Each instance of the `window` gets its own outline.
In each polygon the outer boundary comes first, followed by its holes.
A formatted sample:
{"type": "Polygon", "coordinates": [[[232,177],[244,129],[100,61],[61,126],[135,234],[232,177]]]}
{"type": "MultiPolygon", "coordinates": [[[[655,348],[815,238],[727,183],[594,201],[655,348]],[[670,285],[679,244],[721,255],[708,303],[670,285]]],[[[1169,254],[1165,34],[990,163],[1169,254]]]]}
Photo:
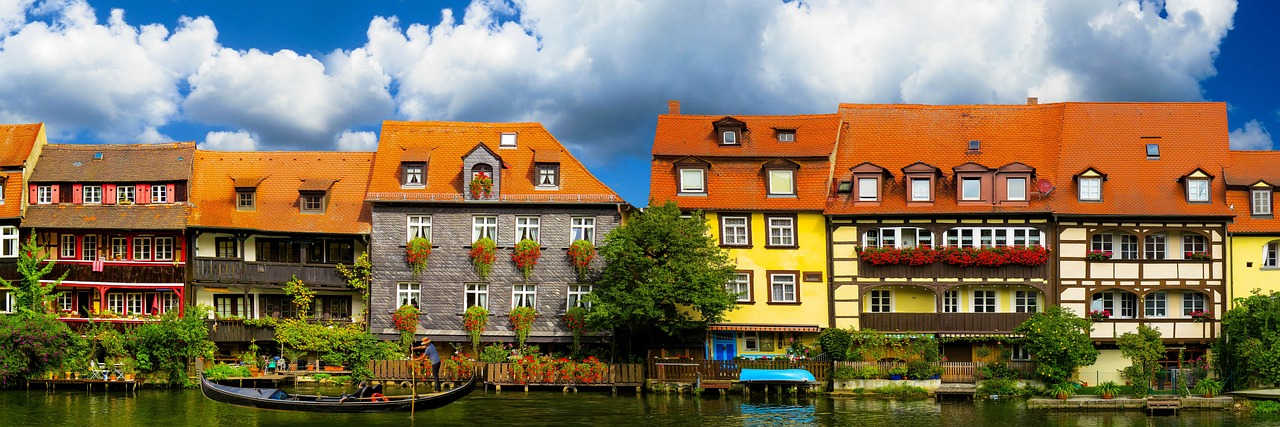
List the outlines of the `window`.
{"type": "Polygon", "coordinates": [[[402,185],[405,186],[424,186],[423,174],[424,164],[420,163],[403,163],[402,178],[403,178],[402,185]]]}
{"type": "Polygon", "coordinates": [[[1278,252],[1280,252],[1280,242],[1274,241],[1264,245],[1264,259],[1262,265],[1263,268],[1277,268],[1280,264],[1278,264],[1278,252]]]}
{"type": "Polygon", "coordinates": [[[14,307],[14,300],[12,292],[4,291],[0,291],[0,313],[12,313],[16,311],[14,307]]]}
{"type": "Polygon", "coordinates": [[[252,190],[237,190],[237,209],[242,210],[253,210],[255,207],[255,192],[252,190]]]}
{"type": "Polygon", "coordinates": [[[116,190],[117,198],[117,203],[127,204],[135,202],[134,186],[118,186],[116,190]]]}
{"type": "Polygon", "coordinates": [[[868,230],[863,237],[863,247],[931,247],[934,245],[932,232],[921,228],[911,227],[907,227],[895,228],[881,228],[868,230]]]}
{"type": "Polygon", "coordinates": [[[166,292],[159,295],[160,301],[160,306],[163,312],[168,312],[171,310],[179,310],[180,306],[180,301],[177,294],[172,292],[166,292]]]}
{"type": "Polygon", "coordinates": [[[324,202],[324,193],[304,193],[300,195],[301,211],[308,213],[318,213],[323,212],[324,202]]]}
{"type": "Polygon", "coordinates": [[[473,242],[486,237],[497,242],[497,216],[475,216],[473,219],[473,230],[472,237],[473,242]]]}
{"type": "Polygon", "coordinates": [[[1090,178],[1080,178],[1078,182],[1079,188],[1079,199],[1083,201],[1098,201],[1101,197],[1100,189],[1101,183],[1101,178],[1092,177],[1090,178]]]}
{"type": "Polygon", "coordinates": [[[287,239],[275,239],[257,238],[255,241],[255,256],[257,261],[268,262],[274,262],[297,263],[302,261],[301,255],[302,249],[302,243],[291,241],[287,239]]]}
{"type": "Polygon", "coordinates": [[[858,201],[874,201],[878,200],[878,179],[874,178],[858,178],[858,201]]]}
{"type": "Polygon", "coordinates": [[[1165,246],[1166,242],[1166,236],[1163,234],[1155,234],[1151,235],[1147,235],[1144,240],[1144,259],[1156,260],[1165,259],[1165,254],[1166,250],[1165,246]]]}
{"type": "Polygon", "coordinates": [[[1034,313],[1038,312],[1038,304],[1036,292],[1032,291],[1015,291],[1015,312],[1022,313],[1034,313]]]}
{"type": "Polygon", "coordinates": [[[794,180],[794,170],[768,170],[769,184],[769,195],[795,195],[794,180]]]}
{"type": "Polygon", "coordinates": [[[777,140],[780,142],[795,142],[795,130],[777,130],[777,140]]]}
{"type": "Polygon", "coordinates": [[[1028,227],[956,227],[945,231],[945,246],[972,247],[1035,246],[1042,245],[1044,235],[1040,230],[1028,227]]]}
{"type": "Polygon", "coordinates": [[[99,254],[97,254],[98,244],[97,235],[86,235],[82,237],[81,254],[81,260],[95,260],[99,254]]]}
{"type": "Polygon", "coordinates": [[[680,193],[705,193],[704,176],[704,170],[700,169],[680,169],[680,193]]]}
{"type": "Polygon", "coordinates": [[[931,199],[930,180],[926,178],[913,178],[911,181],[911,201],[928,201],[931,199]]]}
{"type": "Polygon", "coordinates": [[[465,309],[473,306],[477,306],[488,309],[488,284],[466,284],[464,302],[465,309]]]}
{"type": "Polygon", "coordinates": [[[36,204],[49,204],[53,203],[52,190],[52,186],[48,185],[37,186],[37,197],[36,204]]]}
{"type": "Polygon", "coordinates": [[[74,298],[71,292],[61,292],[56,295],[56,304],[60,311],[69,312],[75,310],[74,298]]]}
{"type": "Polygon", "coordinates": [[[1114,259],[1138,259],[1138,253],[1137,236],[1125,233],[1097,233],[1092,236],[1090,250],[1097,251],[1111,252],[1114,259]],[[1119,252],[1115,251],[1114,242],[1118,236],[1119,243],[1119,252]]]}
{"type": "Polygon", "coordinates": [[[537,167],[538,175],[538,181],[537,185],[541,187],[557,187],[559,184],[558,173],[559,165],[540,165],[537,167]]]}
{"type": "Polygon", "coordinates": [[[536,285],[528,284],[518,284],[513,285],[512,296],[512,308],[519,307],[536,307],[536,285]]]}
{"type": "Polygon", "coordinates": [[[797,302],[796,287],[796,274],[770,274],[770,287],[771,291],[770,302],[797,302]]]}
{"type": "Polygon", "coordinates": [[[236,239],[223,237],[219,237],[215,239],[216,252],[215,256],[219,258],[234,258],[238,257],[238,243],[236,239]]]}
{"type": "Polygon", "coordinates": [[[1091,243],[1091,250],[1094,251],[1110,252],[1114,253],[1113,240],[1113,235],[1106,233],[1097,233],[1092,236],[1091,243]]]}
{"type": "Polygon", "coordinates": [[[1160,158],[1159,145],[1157,144],[1146,144],[1146,155],[1149,160],[1156,160],[1160,158]]]}
{"type": "Polygon", "coordinates": [[[1030,361],[1030,355],[1028,350],[1020,344],[1013,344],[1010,359],[1012,361],[1030,361]]]}
{"type": "Polygon", "coordinates": [[[85,185],[83,188],[83,203],[88,204],[98,204],[102,203],[102,187],[99,185],[85,185]]]}
{"type": "MultiPolygon", "coordinates": [[[[120,314],[125,314],[124,294],[120,293],[107,293],[107,309],[112,312],[120,314]]],[[[235,315],[235,308],[232,306],[232,314],[228,315],[235,315]]],[[[237,297],[237,301],[241,298],[237,297]]],[[[220,310],[219,314],[222,314],[220,310]]]]}
{"type": "Polygon", "coordinates": [[[151,260],[151,238],[147,237],[135,237],[133,240],[133,260],[151,260]]]}
{"type": "Polygon", "coordinates": [[[431,228],[431,216],[421,216],[411,215],[407,217],[407,241],[416,238],[423,238],[429,241],[432,239],[431,228]]]}
{"type": "Polygon", "coordinates": [[[874,313],[886,313],[891,312],[891,295],[889,290],[872,290],[870,294],[870,311],[874,313]]]}
{"type": "Polygon", "coordinates": [[[128,314],[138,314],[143,312],[143,293],[128,293],[126,296],[126,308],[128,314]]]}
{"type": "Polygon", "coordinates": [[[730,145],[737,144],[737,135],[736,131],[722,131],[722,144],[726,145],[730,145]]]}
{"type": "Polygon", "coordinates": [[[0,226],[0,258],[14,258],[18,256],[19,252],[19,232],[17,227],[11,226],[0,226]]]}
{"type": "Polygon", "coordinates": [[[1107,310],[1112,313],[1112,317],[1121,318],[1132,318],[1136,317],[1136,307],[1137,295],[1129,292],[1119,291],[1106,291],[1093,294],[1090,310],[1107,310]],[[1118,311],[1116,304],[1118,299],[1119,304],[1118,311]]]}
{"type": "Polygon", "coordinates": [[[244,297],[241,295],[214,295],[214,301],[215,311],[218,317],[242,316],[248,314],[244,306],[244,297]]]}
{"type": "Polygon", "coordinates": [[[157,237],[155,239],[154,260],[172,260],[174,256],[174,242],[172,237],[157,237]]]}
{"type": "Polygon", "coordinates": [[[128,259],[128,251],[127,238],[121,237],[111,237],[111,259],[116,260],[121,260],[128,259]]]}
{"type": "Polygon", "coordinates": [[[741,216],[721,216],[721,244],[728,246],[750,246],[749,229],[749,217],[741,216]]]}
{"type": "Polygon", "coordinates": [[[1272,203],[1271,196],[1272,191],[1269,189],[1265,189],[1261,190],[1252,190],[1252,213],[1255,215],[1271,215],[1272,211],[1271,207],[1272,203]]]}
{"type": "Polygon", "coordinates": [[[728,291],[738,296],[737,297],[737,302],[751,302],[753,299],[751,293],[751,274],[742,272],[738,272],[733,275],[727,285],[728,291]]]}
{"type": "Polygon", "coordinates": [[[515,148],[517,145],[517,133],[503,133],[500,137],[500,148],[515,148]]]}
{"type": "Polygon", "coordinates": [[[151,185],[151,198],[149,203],[168,203],[168,196],[167,185],[151,185]]]}
{"type": "Polygon", "coordinates": [[[1208,202],[1209,200],[1208,180],[1202,179],[1190,179],[1187,181],[1188,201],[1191,202],[1208,202]]]}
{"type": "Polygon", "coordinates": [[[961,178],[961,200],[970,201],[981,200],[981,178],[961,178]]]}
{"type": "Polygon", "coordinates": [[[1194,256],[1200,256],[1192,254],[1208,255],[1206,239],[1204,236],[1197,234],[1183,234],[1183,247],[1184,259],[1189,259],[1194,256]]]}
{"type": "Polygon", "coordinates": [[[60,236],[60,258],[67,259],[73,259],[76,255],[76,240],[74,235],[64,234],[60,236]]]}
{"type": "Polygon", "coordinates": [[[796,245],[794,223],[795,219],[790,217],[768,217],[769,239],[769,246],[786,246],[788,247],[796,245]]]}
{"type": "Polygon", "coordinates": [[[1026,201],[1026,178],[1008,178],[1006,181],[1006,187],[1007,199],[1013,201],[1026,201]]]}
{"type": "Polygon", "coordinates": [[[397,296],[397,307],[408,305],[416,307],[420,307],[419,303],[420,291],[420,285],[416,283],[398,283],[397,296]]]}
{"type": "Polygon", "coordinates": [[[520,216],[515,218],[516,226],[517,241],[528,239],[538,243],[539,241],[540,218],[533,216],[520,216]]]}
{"type": "Polygon", "coordinates": [[[1199,311],[1205,311],[1206,306],[1205,295],[1197,292],[1183,292],[1182,297],[1183,304],[1182,313],[1183,317],[1190,316],[1192,312],[1199,311]]]}
{"type": "Polygon", "coordinates": [[[594,244],[595,218],[585,217],[573,217],[571,220],[571,228],[570,243],[579,240],[586,240],[594,244]]]}
{"type": "Polygon", "coordinates": [[[996,311],[996,299],[994,290],[975,290],[973,293],[973,312],[978,313],[992,313],[996,311]]]}
{"type": "Polygon", "coordinates": [[[1120,234],[1120,245],[1119,258],[1127,260],[1136,259],[1138,258],[1138,249],[1137,236],[1130,234],[1120,234]]]}
{"type": "Polygon", "coordinates": [[[745,332],[743,342],[744,340],[744,351],[760,351],[758,333],[756,332],[745,332]]]}
{"type": "Polygon", "coordinates": [[[1144,317],[1167,317],[1166,302],[1166,292],[1162,291],[1151,293],[1146,295],[1144,299],[1144,317]]]}
{"type": "Polygon", "coordinates": [[[959,312],[959,290],[948,290],[944,292],[943,299],[943,313],[955,313],[959,312]]]}
{"type": "Polygon", "coordinates": [[[571,307],[580,306],[590,308],[590,302],[584,301],[584,297],[592,291],[592,285],[569,285],[567,292],[567,303],[566,307],[571,307]]]}

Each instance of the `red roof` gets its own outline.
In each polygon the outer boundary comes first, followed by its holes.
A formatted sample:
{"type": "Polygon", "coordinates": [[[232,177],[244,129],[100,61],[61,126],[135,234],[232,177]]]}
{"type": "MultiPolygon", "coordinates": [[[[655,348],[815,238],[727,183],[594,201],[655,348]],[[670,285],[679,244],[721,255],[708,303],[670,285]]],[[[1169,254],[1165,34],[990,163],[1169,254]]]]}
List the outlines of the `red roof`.
{"type": "Polygon", "coordinates": [[[14,124],[0,125],[0,167],[21,167],[27,159],[42,133],[43,123],[34,124],[14,124]]]}
{"type": "Polygon", "coordinates": [[[739,157],[785,158],[808,157],[828,157],[837,135],[839,116],[834,114],[782,116],[724,116],[667,114],[658,116],[652,155],[658,156],[739,157]],[[746,126],[738,145],[722,146],[713,123],[727,117],[744,122],[746,126]],[[795,131],[795,142],[779,142],[776,131],[795,131]]]}
{"type": "Polygon", "coordinates": [[[1276,195],[1280,188],[1280,151],[1230,151],[1230,164],[1223,175],[1228,187],[1226,191],[1226,203],[1233,208],[1236,215],[1234,222],[1227,226],[1230,233],[1280,233],[1280,215],[1276,215],[1276,195]],[[1268,184],[1272,192],[1272,215],[1264,217],[1252,217],[1252,186],[1260,182],[1268,184]]]}

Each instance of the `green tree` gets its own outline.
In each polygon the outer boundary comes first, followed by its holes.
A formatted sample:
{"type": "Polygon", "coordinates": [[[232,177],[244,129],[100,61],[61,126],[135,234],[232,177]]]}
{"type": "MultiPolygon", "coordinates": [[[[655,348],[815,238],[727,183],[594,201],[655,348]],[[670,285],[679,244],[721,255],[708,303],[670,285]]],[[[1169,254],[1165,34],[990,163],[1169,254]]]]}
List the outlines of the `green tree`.
{"type": "Polygon", "coordinates": [[[1096,362],[1099,352],[1093,345],[1088,333],[1092,330],[1092,322],[1078,316],[1071,311],[1055,306],[1034,315],[1015,329],[1015,333],[1024,336],[1023,347],[1037,359],[1036,374],[1049,384],[1055,384],[1068,381],[1079,367],[1092,365],[1096,362]]]}
{"type": "Polygon", "coordinates": [[[614,229],[607,235],[605,244],[598,250],[608,263],[593,291],[587,298],[593,304],[586,321],[594,329],[626,329],[634,342],[656,335],[675,337],[722,320],[725,314],[735,308],[736,296],[724,288],[736,267],[710,234],[699,213],[683,219],[680,210],[673,201],[632,214],[626,226],[614,229]]]}
{"type": "Polygon", "coordinates": [[[1230,390],[1255,387],[1266,384],[1280,384],[1280,294],[1274,293],[1263,294],[1256,288],[1249,297],[1235,299],[1233,308],[1222,317],[1222,337],[1214,343],[1214,370],[1218,377],[1227,380],[1226,388],[1230,390]]]}
{"type": "Polygon", "coordinates": [[[1122,355],[1131,361],[1131,365],[1121,371],[1122,377],[1134,384],[1134,393],[1140,397],[1145,396],[1151,382],[1162,369],[1158,362],[1164,358],[1166,350],[1159,331],[1146,325],[1140,325],[1136,332],[1125,333],[1119,337],[1117,343],[1122,355]]]}
{"type": "Polygon", "coordinates": [[[298,310],[298,314],[299,318],[306,318],[311,316],[311,306],[317,292],[308,287],[299,279],[294,274],[291,281],[287,282],[283,289],[286,295],[292,297],[294,303],[298,310]]]}
{"type": "Polygon", "coordinates": [[[17,265],[18,273],[24,278],[16,285],[0,277],[0,287],[13,290],[15,297],[15,306],[22,311],[31,311],[41,313],[48,313],[53,298],[50,294],[62,281],[66,276],[67,272],[52,283],[41,283],[42,278],[52,271],[55,266],[54,262],[45,263],[46,255],[43,249],[36,244],[36,231],[32,230],[28,241],[22,245],[17,265]]]}
{"type": "Polygon", "coordinates": [[[209,331],[205,323],[210,308],[206,306],[188,306],[185,311],[185,316],[179,317],[176,310],[167,311],[158,322],[148,322],[133,328],[125,344],[127,350],[133,353],[139,372],[167,374],[168,385],[176,386],[188,386],[187,370],[189,365],[195,358],[202,357],[210,361],[217,348],[208,336],[209,331]]]}

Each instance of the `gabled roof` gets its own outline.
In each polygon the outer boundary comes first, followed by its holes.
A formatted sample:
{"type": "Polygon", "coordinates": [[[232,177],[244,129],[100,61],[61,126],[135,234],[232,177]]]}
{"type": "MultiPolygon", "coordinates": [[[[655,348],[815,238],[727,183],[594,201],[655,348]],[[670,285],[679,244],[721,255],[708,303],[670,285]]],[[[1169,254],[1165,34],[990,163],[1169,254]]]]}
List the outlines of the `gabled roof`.
{"type": "Polygon", "coordinates": [[[1049,199],[1058,195],[1045,196],[1032,192],[1026,206],[956,205],[955,169],[989,170],[993,167],[1020,163],[1034,169],[1038,179],[1057,175],[1057,153],[1062,104],[1022,105],[962,105],[940,106],[893,104],[840,104],[841,130],[835,153],[835,182],[852,179],[851,168],[867,162],[892,172],[921,164],[936,169],[941,176],[934,191],[934,203],[930,206],[908,206],[906,187],[901,175],[896,175],[885,185],[879,206],[856,205],[849,194],[833,194],[824,211],[828,214],[916,214],[1012,212],[1045,213],[1050,211],[1049,199]],[[978,150],[968,150],[971,140],[980,141],[978,150]]]}
{"type": "Polygon", "coordinates": [[[51,144],[46,146],[29,180],[33,182],[122,182],[187,181],[191,179],[195,142],[180,143],[111,145],[51,144]],[[94,158],[100,152],[101,159],[94,158]]]}
{"type": "Polygon", "coordinates": [[[191,228],[235,229],[286,233],[370,234],[371,230],[369,205],[363,201],[373,160],[373,153],[363,152],[227,152],[199,150],[195,154],[195,175],[191,184],[191,202],[194,206],[189,215],[188,223],[191,228]],[[299,193],[306,191],[326,191],[328,195],[324,212],[302,214],[298,208],[299,193]],[[237,210],[237,187],[254,189],[256,199],[254,210],[237,210]]]}
{"type": "Polygon", "coordinates": [[[462,158],[479,145],[501,157],[502,163],[499,193],[503,201],[539,203],[623,203],[623,199],[594,176],[539,123],[412,122],[384,121],[365,199],[372,201],[437,201],[462,202],[466,185],[463,181],[462,158]],[[560,186],[552,190],[535,188],[535,153],[544,150],[559,153],[560,186]],[[427,163],[424,188],[401,188],[400,169],[407,153],[413,153],[414,161],[427,163]],[[502,133],[516,133],[516,148],[499,148],[502,133]],[[430,153],[426,160],[422,153],[430,153]]]}
{"type": "Polygon", "coordinates": [[[30,205],[21,224],[22,228],[49,229],[138,230],[183,230],[189,210],[187,204],[145,205],[136,205],[120,206],[56,204],[58,205],[30,205]]]}
{"type": "Polygon", "coordinates": [[[676,156],[781,157],[828,157],[836,138],[840,118],[836,114],[781,116],[724,116],[665,114],[658,117],[652,154],[656,156],[676,156]],[[715,132],[716,123],[726,119],[745,124],[746,130],[738,139],[738,144],[723,146],[715,132]],[[795,142],[778,142],[775,130],[795,130],[795,142]]]}
{"type": "Polygon", "coordinates": [[[0,177],[4,178],[0,183],[4,192],[3,197],[4,203],[0,205],[0,219],[20,218],[21,214],[21,207],[25,188],[21,185],[23,172],[15,171],[13,172],[0,172],[0,177]]]}
{"type": "Polygon", "coordinates": [[[27,160],[32,150],[42,138],[43,122],[34,124],[12,124],[0,125],[0,168],[19,167],[27,160]]]}
{"type": "Polygon", "coordinates": [[[1235,218],[1228,226],[1228,231],[1234,233],[1268,233],[1280,235],[1280,214],[1277,214],[1275,203],[1280,200],[1280,171],[1280,151],[1230,151],[1229,156],[1230,162],[1223,174],[1224,181],[1228,186],[1226,190],[1226,202],[1229,207],[1234,206],[1235,218]],[[1252,217],[1252,196],[1251,191],[1260,181],[1271,187],[1272,192],[1272,215],[1268,217],[1252,217]]]}

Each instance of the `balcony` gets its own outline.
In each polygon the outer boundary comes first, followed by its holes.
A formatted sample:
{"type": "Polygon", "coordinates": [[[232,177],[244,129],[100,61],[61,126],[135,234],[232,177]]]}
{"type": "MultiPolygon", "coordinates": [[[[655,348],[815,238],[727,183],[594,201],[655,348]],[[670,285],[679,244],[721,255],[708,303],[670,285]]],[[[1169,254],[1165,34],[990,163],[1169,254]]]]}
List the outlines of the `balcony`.
{"type": "Polygon", "coordinates": [[[209,339],[215,342],[248,342],[253,340],[260,341],[270,341],[274,340],[274,328],[257,326],[250,326],[243,323],[243,321],[232,321],[224,320],[216,321],[210,320],[206,322],[210,332],[209,339]]]}
{"type": "Polygon", "coordinates": [[[941,262],[936,262],[920,266],[914,266],[903,264],[877,266],[865,261],[859,261],[859,276],[866,278],[990,278],[1016,279],[1037,278],[1048,279],[1048,264],[1038,266],[1008,265],[997,267],[986,267],[976,266],[962,267],[941,262]]]}
{"type": "Polygon", "coordinates": [[[861,313],[860,318],[860,326],[864,329],[872,329],[883,332],[979,332],[990,333],[995,332],[1008,333],[1031,317],[1033,313],[861,313]]]}
{"type": "Polygon", "coordinates": [[[313,288],[334,288],[349,289],[346,281],[338,272],[335,265],[325,264],[276,263],[268,262],[248,262],[237,259],[211,258],[195,258],[194,263],[194,279],[199,282],[230,283],[253,283],[267,285],[279,285],[290,281],[295,275],[305,284],[313,288]]]}
{"type": "MultiPolygon", "coordinates": [[[[94,272],[90,261],[58,261],[50,273],[43,277],[50,280],[56,279],[66,272],[65,282],[103,282],[126,283],[185,283],[185,265],[179,264],[175,265],[167,262],[156,263],[106,262],[101,272],[94,272]]],[[[0,268],[1,275],[4,269],[0,268]]]]}

